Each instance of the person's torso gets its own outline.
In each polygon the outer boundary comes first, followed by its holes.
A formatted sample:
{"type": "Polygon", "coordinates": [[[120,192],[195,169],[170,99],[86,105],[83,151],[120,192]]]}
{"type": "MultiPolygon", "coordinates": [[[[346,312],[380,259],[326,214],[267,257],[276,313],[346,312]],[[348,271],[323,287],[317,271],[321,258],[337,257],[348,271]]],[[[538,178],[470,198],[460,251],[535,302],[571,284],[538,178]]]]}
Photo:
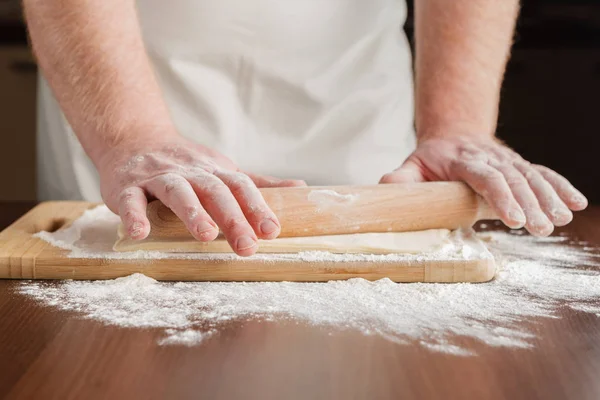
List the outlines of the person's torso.
{"type": "MultiPolygon", "coordinates": [[[[413,113],[410,51],[402,32],[406,12],[404,2],[396,0],[287,0],[138,0],[138,11],[147,50],[177,128],[185,136],[219,150],[234,160],[242,169],[281,177],[306,179],[313,184],[375,183],[380,175],[400,164],[414,146],[412,130],[413,113]]],[[[83,168],[80,161],[74,168],[83,168]]]]}

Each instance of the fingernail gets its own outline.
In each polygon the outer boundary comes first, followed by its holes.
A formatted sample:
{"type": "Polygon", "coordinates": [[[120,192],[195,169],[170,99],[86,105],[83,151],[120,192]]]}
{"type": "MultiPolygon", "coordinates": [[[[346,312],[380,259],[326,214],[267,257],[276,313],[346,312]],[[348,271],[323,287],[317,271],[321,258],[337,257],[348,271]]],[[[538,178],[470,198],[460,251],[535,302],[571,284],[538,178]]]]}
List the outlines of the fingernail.
{"type": "Polygon", "coordinates": [[[528,230],[533,234],[537,236],[547,236],[551,234],[554,229],[554,226],[547,216],[541,212],[532,212],[528,224],[528,230]]]}
{"type": "Polygon", "coordinates": [[[519,210],[514,209],[510,211],[509,211],[508,215],[510,219],[517,222],[521,224],[523,224],[526,222],[526,218],[524,214],[519,210]]]}
{"type": "Polygon", "coordinates": [[[578,194],[573,195],[572,200],[576,203],[582,205],[586,203],[587,201],[587,200],[583,195],[578,193],[578,194]]]}
{"type": "Polygon", "coordinates": [[[550,224],[537,225],[533,226],[532,227],[532,233],[537,236],[548,236],[552,233],[554,229],[554,225],[550,223],[550,224]]]}
{"type": "Polygon", "coordinates": [[[198,234],[201,235],[205,233],[210,232],[216,229],[216,227],[208,222],[206,221],[201,221],[198,225],[196,229],[198,234]]]}
{"type": "Polygon", "coordinates": [[[558,225],[563,226],[565,225],[572,221],[573,215],[571,212],[562,212],[552,216],[555,220],[558,225]]]}
{"type": "Polygon", "coordinates": [[[252,237],[246,236],[242,236],[237,239],[236,243],[236,247],[238,251],[240,251],[252,248],[256,245],[256,241],[251,238],[252,237]]]}
{"type": "Polygon", "coordinates": [[[266,235],[267,235],[271,234],[279,229],[278,225],[273,221],[269,219],[266,219],[260,224],[259,228],[262,233],[266,235]]]}

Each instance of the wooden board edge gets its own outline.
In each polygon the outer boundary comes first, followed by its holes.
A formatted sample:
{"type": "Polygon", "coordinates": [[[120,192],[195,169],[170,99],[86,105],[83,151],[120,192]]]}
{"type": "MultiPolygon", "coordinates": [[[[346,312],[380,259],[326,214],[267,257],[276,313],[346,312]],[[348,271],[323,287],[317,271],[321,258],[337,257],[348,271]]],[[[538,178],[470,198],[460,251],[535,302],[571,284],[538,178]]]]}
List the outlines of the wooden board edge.
{"type": "Polygon", "coordinates": [[[262,260],[220,260],[202,261],[185,259],[151,260],[134,260],[122,259],[96,260],[69,258],[59,265],[52,261],[40,260],[36,268],[37,279],[52,279],[99,280],[120,278],[136,273],[140,273],[160,281],[234,281],[243,282],[266,281],[322,282],[355,278],[363,278],[372,281],[387,278],[395,282],[457,283],[462,282],[476,283],[487,282],[495,277],[495,263],[493,259],[457,260],[432,260],[428,261],[414,260],[401,263],[357,261],[353,262],[305,262],[286,260],[266,263],[262,260]],[[426,272],[438,269],[439,273],[426,272]]]}
{"type": "Polygon", "coordinates": [[[243,259],[202,261],[186,259],[173,260],[79,259],[66,257],[66,251],[54,247],[33,235],[41,230],[53,230],[69,224],[86,210],[99,205],[94,203],[72,201],[42,202],[0,233],[0,278],[27,279],[112,279],[136,273],[142,273],[158,280],[204,281],[277,281],[320,282],[361,277],[370,280],[388,278],[397,282],[428,282],[432,283],[485,282],[493,279],[495,272],[494,259],[464,260],[406,260],[401,263],[383,262],[306,262],[279,260],[268,264],[261,260],[243,259]],[[37,256],[51,248],[60,261],[37,256]],[[278,265],[277,270],[273,271],[274,264],[278,265]]]}
{"type": "Polygon", "coordinates": [[[36,264],[36,258],[43,250],[51,245],[32,235],[40,231],[55,231],[66,225],[79,216],[86,210],[97,205],[93,203],[78,201],[52,201],[50,202],[43,202],[37,205],[22,216],[0,233],[0,278],[25,279],[31,279],[36,278],[35,268],[36,264]]]}

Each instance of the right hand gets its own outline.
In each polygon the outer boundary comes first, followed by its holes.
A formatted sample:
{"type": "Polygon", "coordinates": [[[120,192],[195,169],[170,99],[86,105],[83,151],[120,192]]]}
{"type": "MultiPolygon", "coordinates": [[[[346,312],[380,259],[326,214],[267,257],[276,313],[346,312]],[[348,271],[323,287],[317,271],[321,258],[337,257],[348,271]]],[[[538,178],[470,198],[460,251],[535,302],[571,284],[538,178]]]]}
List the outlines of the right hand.
{"type": "Polygon", "coordinates": [[[241,172],[231,160],[217,152],[178,136],[151,143],[119,144],[102,156],[98,166],[100,176],[102,197],[109,209],[120,216],[128,234],[132,239],[139,240],[146,238],[150,231],[150,224],[146,214],[147,200],[158,199],[171,209],[184,223],[194,238],[204,242],[213,240],[218,236],[220,228],[234,252],[241,256],[249,256],[257,252],[257,239],[272,239],[278,236],[281,228],[278,219],[266,203],[257,187],[305,186],[305,181],[280,179],[241,172]]]}

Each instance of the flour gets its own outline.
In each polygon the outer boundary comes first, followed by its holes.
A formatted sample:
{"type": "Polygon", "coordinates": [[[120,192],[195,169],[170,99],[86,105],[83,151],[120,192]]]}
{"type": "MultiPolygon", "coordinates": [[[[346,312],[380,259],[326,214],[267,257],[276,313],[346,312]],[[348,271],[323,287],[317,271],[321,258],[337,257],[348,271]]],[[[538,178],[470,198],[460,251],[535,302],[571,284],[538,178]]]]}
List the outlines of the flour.
{"type": "Polygon", "coordinates": [[[475,354],[455,341],[459,337],[472,338],[490,346],[518,348],[533,347],[535,337],[532,325],[536,318],[558,318],[560,309],[564,307],[587,313],[593,318],[600,316],[600,255],[596,249],[566,237],[534,238],[516,231],[512,233],[488,232],[481,235],[502,261],[502,266],[495,281],[483,284],[397,284],[387,279],[371,282],[361,279],[323,283],[205,283],[197,282],[161,283],[140,274],[114,280],[93,282],[71,281],[62,283],[24,282],[18,291],[44,303],[65,310],[77,311],[82,316],[122,327],[163,329],[162,345],[197,345],[219,334],[219,330],[232,320],[284,320],[301,321],[326,328],[331,334],[344,330],[354,330],[366,335],[378,335],[399,344],[417,344],[433,351],[465,356],[475,354]]]}
{"type": "Polygon", "coordinates": [[[316,205],[316,212],[322,212],[332,207],[340,205],[349,205],[353,203],[360,195],[354,194],[341,194],[333,190],[327,189],[315,189],[310,192],[307,197],[308,200],[316,205]]]}
{"type": "Polygon", "coordinates": [[[172,329],[166,329],[166,336],[157,343],[160,345],[175,345],[194,346],[199,344],[207,338],[213,335],[216,331],[201,332],[197,330],[191,329],[182,330],[172,329]]]}
{"type": "Polygon", "coordinates": [[[308,195],[308,200],[314,202],[321,203],[325,202],[338,203],[350,203],[357,199],[359,195],[353,194],[341,194],[333,190],[327,189],[317,189],[311,191],[308,195]]]}

